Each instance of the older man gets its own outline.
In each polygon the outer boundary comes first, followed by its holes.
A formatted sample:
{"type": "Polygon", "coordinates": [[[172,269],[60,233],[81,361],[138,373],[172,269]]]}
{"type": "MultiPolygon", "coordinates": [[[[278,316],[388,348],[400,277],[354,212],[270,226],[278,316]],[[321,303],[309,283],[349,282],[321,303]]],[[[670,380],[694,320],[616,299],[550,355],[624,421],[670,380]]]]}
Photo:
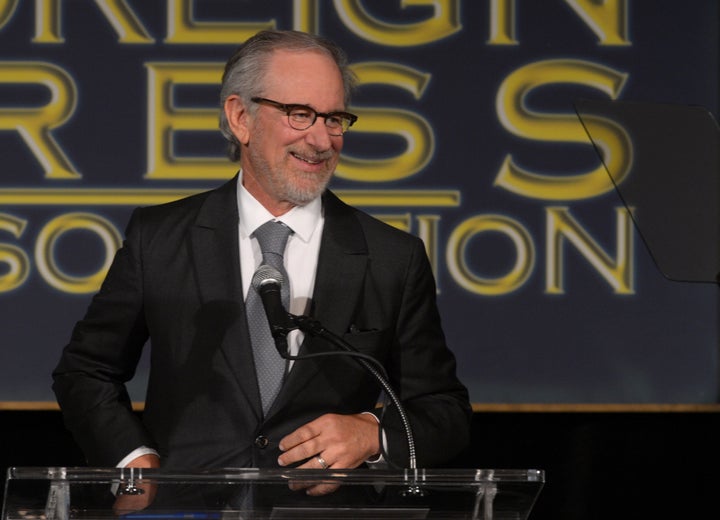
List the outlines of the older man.
{"type": "Polygon", "coordinates": [[[356,359],[344,356],[311,356],[338,349],[325,340],[294,330],[288,337],[290,354],[303,360],[266,359],[255,338],[257,326],[269,327],[251,311],[253,272],[266,260],[260,227],[268,221],[286,235],[279,253],[289,289],[289,313],[310,316],[356,349],[381,363],[406,410],[414,433],[419,467],[444,465],[469,442],[470,409],[467,391],[455,375],[455,359],[446,345],[436,304],[434,279],[421,241],[344,204],[326,188],[338,163],[345,133],[357,118],[346,111],[354,81],[342,50],[323,38],[294,31],[264,31],[249,40],[229,59],[223,79],[221,129],[228,142],[231,158],[240,162],[240,173],[220,188],[171,203],[135,210],[127,228],[126,239],[85,317],[78,323],[54,373],[54,388],[66,421],[91,465],[182,468],[298,466],[304,468],[353,468],[377,459],[407,467],[408,448],[402,421],[393,405],[384,414],[376,409],[381,387],[356,359]],[[132,412],[125,387],[149,338],[151,345],[151,367],[143,417],[132,412]]]}

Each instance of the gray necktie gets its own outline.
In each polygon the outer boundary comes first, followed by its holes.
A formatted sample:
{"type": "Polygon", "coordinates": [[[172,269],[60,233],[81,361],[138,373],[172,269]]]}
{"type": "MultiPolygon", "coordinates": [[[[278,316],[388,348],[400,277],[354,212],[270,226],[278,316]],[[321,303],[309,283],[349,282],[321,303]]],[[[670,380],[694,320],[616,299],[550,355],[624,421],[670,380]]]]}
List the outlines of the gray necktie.
{"type": "MultiPolygon", "coordinates": [[[[263,413],[267,412],[279,392],[285,373],[285,361],[278,353],[270,329],[264,307],[257,291],[251,286],[248,293],[246,305],[246,310],[263,409],[263,413]]],[[[278,270],[283,275],[283,282],[281,286],[281,296],[285,310],[289,307],[289,284],[287,274],[283,264],[283,257],[286,244],[292,230],[280,222],[268,221],[255,230],[254,235],[259,243],[263,258],[262,262],[278,270]]]]}

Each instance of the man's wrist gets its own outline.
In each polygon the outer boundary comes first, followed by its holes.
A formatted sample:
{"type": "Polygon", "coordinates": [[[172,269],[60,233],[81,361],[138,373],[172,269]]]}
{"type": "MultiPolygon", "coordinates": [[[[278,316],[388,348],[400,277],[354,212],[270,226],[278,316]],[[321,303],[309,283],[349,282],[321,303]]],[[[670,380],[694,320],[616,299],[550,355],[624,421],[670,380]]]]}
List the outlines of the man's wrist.
{"type": "Polygon", "coordinates": [[[366,460],[366,463],[371,464],[377,464],[385,462],[383,454],[387,445],[385,432],[381,428],[379,419],[376,415],[371,412],[362,412],[362,415],[368,415],[374,419],[377,423],[382,437],[381,444],[379,452],[375,454],[366,460]]]}

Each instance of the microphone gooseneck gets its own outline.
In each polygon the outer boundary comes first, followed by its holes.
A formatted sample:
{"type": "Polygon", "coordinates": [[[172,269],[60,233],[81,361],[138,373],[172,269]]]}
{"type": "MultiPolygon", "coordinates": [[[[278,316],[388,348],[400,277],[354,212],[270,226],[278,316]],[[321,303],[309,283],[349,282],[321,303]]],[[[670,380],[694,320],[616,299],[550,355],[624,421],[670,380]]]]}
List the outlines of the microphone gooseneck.
{"type": "Polygon", "coordinates": [[[348,355],[352,357],[373,375],[395,406],[398,412],[405,431],[409,457],[409,469],[417,471],[414,438],[410,424],[403,406],[389,382],[383,365],[375,358],[357,351],[354,347],[340,337],[324,328],[318,321],[305,316],[296,316],[288,312],[282,304],[281,287],[284,280],[282,275],[278,270],[264,263],[256,270],[251,283],[253,288],[259,293],[268,319],[269,325],[279,353],[282,358],[293,360],[300,360],[318,356],[339,355],[348,355]],[[308,334],[323,338],[342,350],[333,352],[323,352],[300,356],[289,356],[286,337],[289,332],[298,328],[308,334]]]}
{"type": "MultiPolygon", "coordinates": [[[[345,354],[351,356],[374,376],[395,406],[397,410],[405,432],[408,449],[409,468],[417,471],[414,438],[409,420],[402,404],[394,390],[388,381],[385,369],[376,358],[359,352],[345,340],[323,327],[318,321],[305,316],[290,315],[294,322],[300,330],[314,336],[322,337],[343,350],[343,352],[335,352],[319,353],[315,355],[345,354]]],[[[312,356],[303,356],[299,358],[312,356]]]]}

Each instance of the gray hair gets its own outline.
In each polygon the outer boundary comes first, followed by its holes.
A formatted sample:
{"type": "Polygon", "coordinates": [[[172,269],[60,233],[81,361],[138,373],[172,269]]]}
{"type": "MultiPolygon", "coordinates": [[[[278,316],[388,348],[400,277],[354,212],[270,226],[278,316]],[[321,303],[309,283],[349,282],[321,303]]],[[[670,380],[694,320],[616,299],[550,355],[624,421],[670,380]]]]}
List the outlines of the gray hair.
{"type": "Polygon", "coordinates": [[[219,126],[222,134],[228,142],[228,156],[233,161],[238,161],[240,157],[240,145],[230,128],[223,107],[228,97],[232,95],[238,95],[252,115],[258,108],[251,102],[251,98],[262,95],[264,87],[264,76],[270,59],[274,51],[283,50],[298,52],[320,52],[332,58],[340,70],[344,87],[344,100],[347,107],[349,105],[351,96],[356,84],[356,76],[349,67],[347,57],[344,51],[334,43],[326,38],[298,31],[282,31],[273,30],[258,32],[237,49],[227,62],[223,75],[220,97],[221,105],[219,126]]]}

